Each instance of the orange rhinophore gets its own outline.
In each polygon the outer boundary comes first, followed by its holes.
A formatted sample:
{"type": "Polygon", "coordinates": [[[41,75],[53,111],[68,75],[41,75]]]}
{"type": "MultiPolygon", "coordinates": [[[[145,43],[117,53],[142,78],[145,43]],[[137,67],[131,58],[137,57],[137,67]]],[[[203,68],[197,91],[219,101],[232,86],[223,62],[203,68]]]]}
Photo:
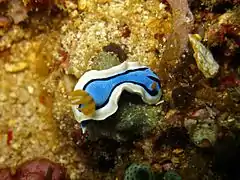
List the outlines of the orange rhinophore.
{"type": "Polygon", "coordinates": [[[157,89],[157,83],[155,82],[153,82],[151,86],[152,90],[153,90],[157,89]]]}

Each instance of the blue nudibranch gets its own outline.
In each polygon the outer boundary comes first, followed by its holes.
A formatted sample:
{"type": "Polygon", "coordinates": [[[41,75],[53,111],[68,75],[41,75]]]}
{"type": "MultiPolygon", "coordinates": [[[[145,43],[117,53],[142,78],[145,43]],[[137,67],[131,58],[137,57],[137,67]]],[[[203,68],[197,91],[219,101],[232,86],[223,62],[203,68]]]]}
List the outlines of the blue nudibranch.
{"type": "Polygon", "coordinates": [[[74,89],[74,91],[80,90],[86,92],[92,98],[95,103],[96,108],[94,113],[90,115],[86,115],[86,113],[81,112],[80,108],[84,106],[80,104],[73,105],[72,107],[76,120],[81,123],[83,128],[83,122],[87,120],[103,120],[110,116],[116,112],[118,108],[118,101],[120,97],[123,90],[125,90],[131,93],[135,93],[141,96],[143,101],[148,104],[157,104],[160,100],[162,94],[161,90],[160,81],[159,77],[149,68],[141,65],[137,62],[128,62],[126,61],[121,64],[116,66],[109,69],[99,71],[93,70],[86,72],[79,80],[74,89]]]}

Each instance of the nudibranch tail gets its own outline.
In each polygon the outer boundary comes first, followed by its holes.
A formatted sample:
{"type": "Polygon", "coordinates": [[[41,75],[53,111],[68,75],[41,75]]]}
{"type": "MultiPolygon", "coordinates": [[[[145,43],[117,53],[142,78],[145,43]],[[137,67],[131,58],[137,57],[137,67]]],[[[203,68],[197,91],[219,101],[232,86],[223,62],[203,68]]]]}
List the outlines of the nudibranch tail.
{"type": "Polygon", "coordinates": [[[75,90],[69,94],[70,100],[72,105],[74,105],[78,106],[77,109],[83,113],[83,114],[87,116],[91,116],[95,113],[96,109],[96,105],[93,99],[86,91],[82,90],[75,90]]]}

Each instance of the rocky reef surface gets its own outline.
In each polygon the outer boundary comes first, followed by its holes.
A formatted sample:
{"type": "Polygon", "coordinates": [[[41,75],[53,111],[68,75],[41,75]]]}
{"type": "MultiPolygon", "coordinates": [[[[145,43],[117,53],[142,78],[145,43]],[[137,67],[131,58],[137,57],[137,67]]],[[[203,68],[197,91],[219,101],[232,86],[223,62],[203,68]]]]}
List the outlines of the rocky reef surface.
{"type": "Polygon", "coordinates": [[[82,180],[97,179],[140,179],[144,177],[150,179],[211,179],[239,179],[238,165],[240,158],[240,65],[239,61],[240,29],[240,0],[189,1],[185,0],[128,0],[124,1],[112,0],[63,0],[59,1],[41,0],[0,0],[0,165],[0,176],[6,180],[15,179],[60,179],[82,180]],[[118,65],[125,61],[136,61],[151,68],[160,77],[163,94],[162,100],[157,106],[145,105],[137,95],[125,93],[120,98],[118,112],[101,122],[91,121],[88,125],[88,132],[84,135],[73,115],[68,95],[73,89],[78,79],[87,71],[92,69],[101,70],[118,65]]]}

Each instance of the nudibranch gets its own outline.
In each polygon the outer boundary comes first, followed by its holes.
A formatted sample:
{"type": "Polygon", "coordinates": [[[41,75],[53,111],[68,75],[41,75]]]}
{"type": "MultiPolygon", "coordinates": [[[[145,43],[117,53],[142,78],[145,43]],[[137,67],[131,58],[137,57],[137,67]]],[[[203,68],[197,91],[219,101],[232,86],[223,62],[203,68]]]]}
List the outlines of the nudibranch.
{"type": "Polygon", "coordinates": [[[72,107],[75,118],[81,125],[84,132],[84,122],[88,120],[103,120],[112,115],[117,111],[118,107],[118,101],[121,95],[124,90],[128,92],[137,94],[141,96],[142,100],[146,103],[151,105],[156,104],[159,102],[162,94],[161,89],[160,80],[158,76],[149,68],[145,66],[141,65],[137,62],[128,62],[126,61],[121,64],[105,70],[92,70],[87,72],[80,78],[75,87],[73,92],[71,93],[72,107]]]}

